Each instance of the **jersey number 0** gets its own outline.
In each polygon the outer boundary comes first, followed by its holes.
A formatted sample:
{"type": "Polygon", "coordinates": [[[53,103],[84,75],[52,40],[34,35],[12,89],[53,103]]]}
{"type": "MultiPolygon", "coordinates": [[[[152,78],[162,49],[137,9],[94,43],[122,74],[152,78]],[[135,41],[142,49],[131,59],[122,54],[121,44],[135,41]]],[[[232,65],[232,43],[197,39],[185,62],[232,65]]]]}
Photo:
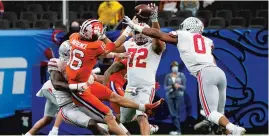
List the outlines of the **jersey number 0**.
{"type": "Polygon", "coordinates": [[[193,36],[193,40],[194,44],[195,52],[201,54],[205,54],[206,52],[205,43],[204,42],[204,38],[199,34],[197,34],[193,36]]]}

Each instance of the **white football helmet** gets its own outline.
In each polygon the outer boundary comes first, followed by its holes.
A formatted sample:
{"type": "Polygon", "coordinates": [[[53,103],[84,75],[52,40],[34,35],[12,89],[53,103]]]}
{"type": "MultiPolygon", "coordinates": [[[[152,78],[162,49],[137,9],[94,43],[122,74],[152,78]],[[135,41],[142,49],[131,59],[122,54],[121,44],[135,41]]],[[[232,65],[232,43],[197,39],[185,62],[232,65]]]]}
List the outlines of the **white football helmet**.
{"type": "Polygon", "coordinates": [[[200,34],[202,33],[204,29],[204,25],[201,20],[195,17],[189,17],[185,19],[180,25],[180,29],[184,31],[188,31],[192,33],[200,33],[200,34]]]}
{"type": "MultiPolygon", "coordinates": [[[[150,41],[152,39],[150,37],[136,31],[135,30],[133,35],[135,36],[133,38],[135,42],[139,45],[142,45],[150,41]]],[[[138,23],[138,25],[143,26],[149,28],[151,27],[145,23],[138,23]]]]}
{"type": "Polygon", "coordinates": [[[98,20],[94,19],[89,19],[85,21],[84,21],[80,28],[80,32],[79,33],[81,37],[87,40],[99,40],[105,32],[105,28],[104,28],[102,23],[98,20]]]}
{"type": "Polygon", "coordinates": [[[70,40],[67,40],[65,41],[60,45],[59,50],[59,56],[60,60],[62,60],[66,62],[68,62],[70,55],[71,45],[69,41],[70,40]]]}

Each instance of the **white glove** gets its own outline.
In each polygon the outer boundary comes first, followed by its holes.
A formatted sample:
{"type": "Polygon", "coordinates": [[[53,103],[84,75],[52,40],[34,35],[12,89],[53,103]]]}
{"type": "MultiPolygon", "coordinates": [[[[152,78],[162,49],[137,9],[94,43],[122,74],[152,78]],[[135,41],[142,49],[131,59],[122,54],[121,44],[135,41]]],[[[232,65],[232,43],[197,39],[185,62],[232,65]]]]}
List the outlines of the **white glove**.
{"type": "Polygon", "coordinates": [[[138,25],[133,22],[128,16],[124,16],[124,22],[122,23],[126,24],[132,29],[141,33],[144,27],[138,25]]]}
{"type": "MultiPolygon", "coordinates": [[[[129,26],[127,26],[125,30],[124,30],[122,34],[126,37],[129,37],[130,35],[133,31],[133,29],[129,26]]],[[[138,23],[138,17],[137,19],[135,15],[132,20],[133,23],[136,24],[138,23]]]]}
{"type": "Polygon", "coordinates": [[[72,90],[77,90],[81,92],[84,92],[85,88],[86,90],[88,86],[87,83],[79,83],[77,84],[69,84],[69,89],[72,90]]]}
{"type": "Polygon", "coordinates": [[[156,4],[154,3],[155,4],[151,3],[147,5],[152,9],[153,9],[153,11],[150,16],[149,18],[150,18],[152,22],[158,22],[158,6],[154,5],[156,4]]]}
{"type": "Polygon", "coordinates": [[[104,40],[106,37],[105,33],[104,35],[103,33],[100,37],[100,40],[104,40]]]}
{"type": "Polygon", "coordinates": [[[98,67],[97,67],[91,71],[93,72],[91,73],[97,74],[101,72],[101,69],[98,67]]]}
{"type": "Polygon", "coordinates": [[[103,29],[101,33],[101,36],[99,38],[100,40],[104,40],[106,37],[105,33],[106,31],[106,27],[103,27],[103,29]]]}

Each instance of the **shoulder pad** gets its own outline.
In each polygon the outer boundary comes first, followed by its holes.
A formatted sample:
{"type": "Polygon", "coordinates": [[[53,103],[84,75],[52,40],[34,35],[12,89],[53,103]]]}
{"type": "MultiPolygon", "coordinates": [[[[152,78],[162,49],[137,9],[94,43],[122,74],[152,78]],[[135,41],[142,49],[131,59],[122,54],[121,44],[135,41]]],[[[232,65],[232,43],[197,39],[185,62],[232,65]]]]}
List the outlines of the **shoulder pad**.
{"type": "Polygon", "coordinates": [[[59,59],[55,58],[53,58],[49,60],[48,65],[48,71],[49,73],[54,70],[61,72],[60,68],[59,67],[59,59]]]}

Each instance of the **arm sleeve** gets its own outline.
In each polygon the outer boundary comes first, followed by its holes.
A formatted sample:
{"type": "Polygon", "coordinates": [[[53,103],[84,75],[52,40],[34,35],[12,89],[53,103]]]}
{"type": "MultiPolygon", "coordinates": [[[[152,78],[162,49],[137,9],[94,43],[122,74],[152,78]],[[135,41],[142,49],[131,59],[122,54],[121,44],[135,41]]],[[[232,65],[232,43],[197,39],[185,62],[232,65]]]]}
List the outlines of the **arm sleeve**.
{"type": "Polygon", "coordinates": [[[48,65],[48,72],[50,73],[52,71],[57,71],[61,72],[61,70],[59,66],[59,60],[55,58],[53,58],[49,60],[48,65]]]}
{"type": "Polygon", "coordinates": [[[182,73],[180,73],[180,78],[182,79],[182,83],[179,88],[182,90],[185,90],[186,88],[186,78],[184,74],[182,73]]]}
{"type": "Polygon", "coordinates": [[[101,46],[98,46],[97,51],[97,55],[101,55],[101,54],[105,53],[105,44],[103,42],[99,45],[101,46]]]}
{"type": "Polygon", "coordinates": [[[170,85],[168,84],[169,74],[167,74],[165,78],[164,84],[164,88],[167,92],[168,91],[171,89],[172,89],[172,85],[170,85]]]}

